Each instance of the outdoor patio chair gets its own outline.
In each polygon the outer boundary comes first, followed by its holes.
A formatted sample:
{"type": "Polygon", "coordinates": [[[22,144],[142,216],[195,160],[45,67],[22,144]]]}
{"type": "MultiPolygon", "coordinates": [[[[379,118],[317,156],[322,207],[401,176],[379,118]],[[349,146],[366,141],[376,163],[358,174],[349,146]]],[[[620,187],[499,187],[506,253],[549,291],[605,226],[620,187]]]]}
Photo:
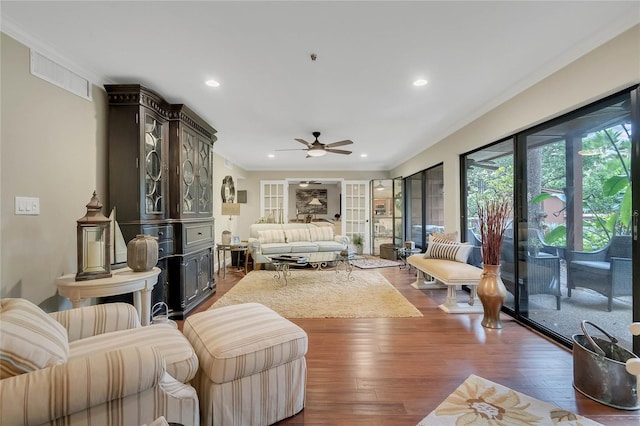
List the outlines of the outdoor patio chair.
{"type": "MultiPolygon", "coordinates": [[[[526,229],[521,233],[521,237],[518,243],[520,247],[518,252],[519,266],[519,281],[521,296],[521,300],[528,300],[528,296],[538,294],[547,294],[556,297],[556,309],[561,310],[560,263],[560,258],[555,248],[541,243],[539,250],[535,251],[528,246],[530,238],[541,238],[538,229],[526,229]]],[[[501,275],[503,282],[510,293],[515,295],[515,268],[513,238],[504,237],[501,253],[501,275]]]]}
{"type": "Polygon", "coordinates": [[[572,251],[568,267],[568,297],[571,297],[571,290],[577,287],[588,288],[608,297],[607,311],[612,311],[612,297],[632,295],[632,261],[631,257],[632,245],[631,236],[613,236],[606,247],[593,252],[572,251]]]}

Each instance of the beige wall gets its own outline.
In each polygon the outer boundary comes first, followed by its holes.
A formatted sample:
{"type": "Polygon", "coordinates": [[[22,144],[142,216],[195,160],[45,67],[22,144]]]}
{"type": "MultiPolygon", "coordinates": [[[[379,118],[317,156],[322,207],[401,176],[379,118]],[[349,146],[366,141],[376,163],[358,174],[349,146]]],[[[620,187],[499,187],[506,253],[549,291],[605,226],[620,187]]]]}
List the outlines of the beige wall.
{"type": "Polygon", "coordinates": [[[47,307],[57,306],[55,277],[76,271],[76,220],[84,215],[93,190],[97,190],[105,206],[106,184],[106,95],[102,89],[94,86],[92,102],[76,96],[30,74],[29,49],[2,33],[1,40],[1,84],[2,88],[1,107],[1,177],[2,208],[1,212],[2,244],[0,297],[23,297],[47,307]],[[40,201],[40,216],[14,216],[14,200],[16,196],[38,197],[40,201]]]}
{"type": "MultiPolygon", "coordinates": [[[[222,197],[221,192],[223,179],[228,175],[232,176],[236,193],[240,189],[245,189],[241,187],[246,171],[233,164],[225,165],[225,159],[214,153],[214,181],[213,188],[214,216],[217,218],[215,224],[215,237],[216,243],[220,243],[222,233],[225,229],[231,231],[233,235],[240,235],[239,217],[233,216],[231,221],[229,221],[229,216],[224,216],[221,214],[222,206],[222,197]]],[[[240,217],[245,214],[245,204],[240,204],[240,217]]],[[[218,266],[216,263],[216,270],[218,266]]]]}
{"type": "Polygon", "coordinates": [[[408,176],[416,172],[440,163],[444,162],[445,226],[447,232],[460,230],[460,188],[459,155],[479,147],[494,142],[519,131],[553,118],[640,82],[640,24],[636,26],[586,55],[486,114],[397,167],[390,172],[390,176],[408,176]]]}

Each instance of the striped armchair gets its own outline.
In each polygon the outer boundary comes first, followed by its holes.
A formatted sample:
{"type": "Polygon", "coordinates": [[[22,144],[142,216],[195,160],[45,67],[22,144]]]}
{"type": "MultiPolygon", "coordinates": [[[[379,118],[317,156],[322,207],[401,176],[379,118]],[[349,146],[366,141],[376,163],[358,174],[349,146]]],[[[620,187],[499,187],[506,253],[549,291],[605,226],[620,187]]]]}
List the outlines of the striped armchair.
{"type": "Polygon", "coordinates": [[[134,306],[122,303],[104,304],[48,314],[35,305],[23,299],[0,299],[0,421],[0,425],[135,425],[150,424],[162,415],[170,422],[194,426],[199,424],[199,406],[196,391],[189,383],[197,371],[198,359],[192,347],[182,334],[170,325],[155,325],[141,327],[134,306]]]}

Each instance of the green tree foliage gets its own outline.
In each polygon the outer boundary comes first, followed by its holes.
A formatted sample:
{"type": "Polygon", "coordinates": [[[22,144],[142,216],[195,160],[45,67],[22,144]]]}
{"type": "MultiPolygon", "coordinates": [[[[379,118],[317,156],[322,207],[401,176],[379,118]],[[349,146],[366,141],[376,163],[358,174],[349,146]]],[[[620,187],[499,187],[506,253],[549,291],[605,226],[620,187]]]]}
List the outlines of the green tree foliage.
{"type": "MultiPolygon", "coordinates": [[[[626,235],[630,234],[631,210],[631,183],[629,170],[630,162],[630,125],[628,123],[588,134],[582,141],[583,201],[584,225],[584,250],[592,250],[605,246],[612,235],[626,235]]],[[[566,184],[564,151],[565,143],[564,141],[544,146],[542,160],[541,187],[545,189],[554,189],[559,193],[544,192],[533,197],[531,203],[539,203],[550,197],[563,198],[562,193],[566,184]]],[[[558,245],[566,242],[566,228],[562,225],[551,230],[545,239],[547,243],[558,245]]]]}

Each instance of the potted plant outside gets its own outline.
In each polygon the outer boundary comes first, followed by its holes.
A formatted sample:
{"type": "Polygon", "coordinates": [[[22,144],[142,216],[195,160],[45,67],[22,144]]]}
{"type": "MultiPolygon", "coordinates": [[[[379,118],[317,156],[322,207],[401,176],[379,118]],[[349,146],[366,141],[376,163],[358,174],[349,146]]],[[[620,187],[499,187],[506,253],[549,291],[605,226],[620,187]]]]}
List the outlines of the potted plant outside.
{"type": "Polygon", "coordinates": [[[354,234],[352,237],[352,243],[355,248],[357,254],[362,254],[363,250],[363,236],[360,234],[354,234]]]}

